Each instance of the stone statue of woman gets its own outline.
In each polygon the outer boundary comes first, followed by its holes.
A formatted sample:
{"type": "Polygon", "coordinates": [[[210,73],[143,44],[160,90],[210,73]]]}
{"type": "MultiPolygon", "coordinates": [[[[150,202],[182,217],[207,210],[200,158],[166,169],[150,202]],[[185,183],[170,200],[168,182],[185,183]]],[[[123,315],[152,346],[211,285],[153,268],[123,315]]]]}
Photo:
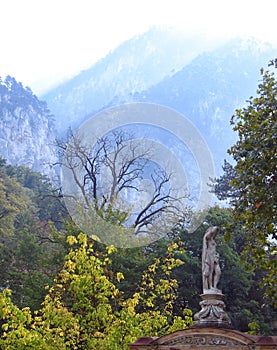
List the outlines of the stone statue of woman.
{"type": "Polygon", "coordinates": [[[200,296],[202,300],[200,303],[201,309],[199,312],[194,315],[195,325],[197,327],[212,327],[231,328],[231,323],[230,319],[224,310],[225,305],[224,302],[224,296],[221,290],[217,289],[217,287],[221,273],[219,262],[219,255],[216,251],[216,244],[215,239],[219,230],[215,225],[214,227],[209,227],[203,238],[202,263],[203,292],[200,296]]]}
{"type": "Polygon", "coordinates": [[[216,251],[216,245],[215,238],[219,230],[218,227],[214,226],[209,228],[206,232],[203,239],[202,262],[202,270],[203,288],[203,292],[210,290],[217,290],[217,286],[220,278],[221,270],[219,264],[219,255],[216,251]]]}

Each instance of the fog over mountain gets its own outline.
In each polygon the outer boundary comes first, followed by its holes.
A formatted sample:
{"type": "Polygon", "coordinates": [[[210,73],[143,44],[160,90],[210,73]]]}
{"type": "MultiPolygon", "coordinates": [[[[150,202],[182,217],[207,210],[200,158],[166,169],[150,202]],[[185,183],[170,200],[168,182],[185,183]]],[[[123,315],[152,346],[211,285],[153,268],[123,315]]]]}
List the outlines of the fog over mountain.
{"type": "Polygon", "coordinates": [[[234,142],[236,136],[230,125],[230,119],[236,108],[243,107],[250,96],[255,95],[260,77],[260,67],[267,67],[269,60],[276,56],[276,50],[269,45],[252,39],[235,39],[216,46],[199,36],[186,36],[172,30],[153,29],[126,42],[85,71],[50,91],[39,99],[28,89],[24,91],[23,87],[14,80],[9,82],[13,89],[2,83],[0,136],[1,154],[12,163],[26,164],[37,170],[42,170],[46,161],[55,162],[55,137],[64,135],[69,127],[74,130],[94,114],[109,107],[130,102],[145,102],[159,104],[173,109],[181,113],[197,127],[210,147],[215,163],[217,171],[220,171],[223,161],[227,156],[226,151],[234,142]],[[47,105],[40,101],[45,100],[47,105]]]}
{"type": "Polygon", "coordinates": [[[268,44],[260,42],[252,38],[243,39],[239,38],[231,40],[217,47],[212,47],[209,43],[204,44],[203,38],[192,36],[188,38],[172,31],[168,32],[155,29],[124,43],[106,57],[74,78],[52,90],[43,97],[47,102],[49,107],[55,116],[58,129],[62,134],[69,127],[75,128],[79,126],[96,112],[112,106],[130,102],[142,102],[157,103],[174,109],[181,113],[193,122],[200,131],[211,149],[216,165],[216,169],[220,170],[224,160],[227,156],[226,150],[231,146],[235,139],[235,135],[230,126],[230,119],[236,108],[241,108],[249,97],[255,94],[260,76],[260,67],[266,67],[270,59],[275,56],[276,51],[268,44]]]}
{"type": "Polygon", "coordinates": [[[134,95],[132,100],[162,104],[176,110],[192,121],[203,135],[211,150],[218,170],[227,156],[226,151],[236,140],[236,135],[230,126],[230,120],[236,109],[244,107],[249,97],[255,95],[260,77],[260,70],[262,66],[266,68],[270,59],[275,55],[276,51],[268,45],[260,43],[253,39],[238,39],[231,41],[219,48],[210,52],[205,52],[194,59],[181,70],[177,72],[171,77],[166,78],[158,84],[141,93],[134,95]]]}
{"type": "Polygon", "coordinates": [[[188,36],[174,30],[165,30],[154,28],[147,32],[123,43],[119,47],[88,69],[66,82],[51,90],[40,98],[46,100],[50,109],[56,117],[56,125],[59,131],[63,132],[66,126],[76,127],[89,116],[107,105],[116,98],[120,101],[126,101],[128,96],[147,89],[152,86],[159,83],[166,77],[172,76],[173,74],[181,69],[200,53],[208,48],[213,47],[212,43],[205,41],[203,37],[197,36],[188,36]]]}

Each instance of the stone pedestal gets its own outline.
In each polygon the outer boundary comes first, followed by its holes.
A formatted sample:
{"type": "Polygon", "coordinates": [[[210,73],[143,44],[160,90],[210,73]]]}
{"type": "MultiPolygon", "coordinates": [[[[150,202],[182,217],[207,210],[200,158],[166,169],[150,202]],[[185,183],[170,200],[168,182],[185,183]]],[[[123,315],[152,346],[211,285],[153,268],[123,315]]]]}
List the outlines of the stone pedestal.
{"type": "Polygon", "coordinates": [[[228,316],[224,310],[225,306],[224,300],[224,296],[220,290],[216,289],[212,289],[210,290],[204,290],[204,292],[201,296],[202,301],[200,302],[201,310],[193,316],[195,321],[194,327],[206,327],[227,328],[231,328],[231,322],[228,316]]]}

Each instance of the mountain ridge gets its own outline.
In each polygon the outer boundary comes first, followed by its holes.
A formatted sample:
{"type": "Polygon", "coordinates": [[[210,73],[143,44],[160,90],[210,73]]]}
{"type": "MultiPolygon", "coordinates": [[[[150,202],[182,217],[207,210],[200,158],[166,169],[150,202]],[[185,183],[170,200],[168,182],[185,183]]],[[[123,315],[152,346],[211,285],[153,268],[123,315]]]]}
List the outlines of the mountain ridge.
{"type": "Polygon", "coordinates": [[[152,28],[151,30],[139,36],[137,36],[123,43],[119,47],[87,69],[68,81],[45,94],[41,98],[47,101],[49,107],[56,117],[57,123],[57,128],[61,131],[65,122],[74,128],[78,127],[80,122],[76,124],[76,119],[84,121],[85,117],[100,110],[103,106],[108,105],[110,101],[116,97],[122,98],[130,93],[140,92],[161,81],[164,77],[172,75],[211,44],[205,41],[203,37],[195,36],[193,37],[185,36],[174,31],[168,31],[152,28]],[[171,52],[171,59],[168,58],[171,52]]]}
{"type": "MultiPolygon", "coordinates": [[[[255,94],[258,84],[260,67],[267,65],[274,56],[275,52],[271,46],[253,39],[236,38],[216,47],[208,49],[209,43],[202,47],[203,37],[184,37],[180,34],[152,29],[152,30],[127,41],[91,67],[43,96],[45,102],[40,101],[28,88],[24,90],[21,83],[10,81],[10,88],[13,84],[14,94],[12,99],[16,113],[4,111],[6,98],[10,99],[6,91],[1,98],[2,117],[0,128],[1,154],[12,164],[25,164],[37,170],[46,171],[44,163],[56,163],[54,146],[57,128],[59,136],[64,136],[69,126],[73,131],[89,118],[100,111],[116,105],[133,102],[143,102],[160,104],[177,111],[193,122],[205,139],[211,149],[218,171],[227,155],[226,150],[235,140],[236,135],[232,130],[229,121],[236,108],[241,108],[249,97],[255,94]],[[30,136],[24,138],[24,144],[19,143],[20,135],[25,134],[30,136]],[[26,101],[32,97],[32,103],[26,101]],[[161,37],[165,39],[161,43],[161,37]]],[[[4,88],[2,83],[2,93],[4,88]]]]}
{"type": "Polygon", "coordinates": [[[236,140],[236,135],[231,128],[230,120],[236,109],[243,107],[250,96],[255,96],[259,81],[261,67],[266,66],[275,53],[274,49],[271,45],[259,42],[252,38],[242,39],[232,39],[224,45],[212,51],[200,54],[184,67],[170,77],[166,77],[159,83],[140,93],[131,94],[124,100],[115,99],[109,103],[108,107],[127,102],[144,102],[160,104],[173,109],[177,111],[193,122],[208,143],[215,160],[217,170],[219,173],[224,159],[228,157],[227,150],[236,140]]]}

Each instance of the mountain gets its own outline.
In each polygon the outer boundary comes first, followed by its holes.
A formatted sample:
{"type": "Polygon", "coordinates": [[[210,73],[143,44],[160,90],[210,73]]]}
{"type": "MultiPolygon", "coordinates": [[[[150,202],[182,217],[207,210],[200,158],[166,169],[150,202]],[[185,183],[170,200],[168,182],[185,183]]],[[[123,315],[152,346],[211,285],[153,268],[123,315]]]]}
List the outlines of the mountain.
{"type": "Polygon", "coordinates": [[[170,76],[182,68],[201,52],[212,45],[199,36],[185,36],[181,33],[174,30],[169,30],[154,28],[149,31],[132,39],[125,42],[105,57],[89,68],[70,80],[51,90],[40,98],[46,100],[50,109],[56,118],[57,128],[60,132],[65,131],[67,127],[76,128],[89,116],[109,104],[112,99],[125,100],[128,95],[145,90],[158,83],[167,76],[170,76]]]}
{"type": "Polygon", "coordinates": [[[249,97],[255,94],[258,85],[260,68],[266,67],[270,59],[275,56],[275,50],[269,45],[251,38],[245,39],[238,38],[229,41],[217,47],[212,47],[200,37],[188,37],[176,32],[157,29],[153,29],[124,43],[89,69],[82,72],[74,78],[57,87],[43,96],[56,119],[59,132],[64,133],[68,127],[76,128],[95,113],[108,107],[129,102],[147,102],[160,104],[172,108],[181,113],[194,123],[206,140],[212,152],[216,165],[217,170],[221,171],[221,165],[227,156],[226,151],[235,141],[235,134],[230,127],[230,119],[236,108],[241,108],[249,97]]]}
{"type": "MultiPolygon", "coordinates": [[[[147,102],[160,104],[172,108],[191,120],[203,135],[212,152],[217,169],[220,169],[223,159],[227,157],[226,150],[234,143],[236,136],[231,127],[230,120],[236,109],[243,107],[250,96],[255,95],[260,77],[261,66],[266,68],[270,59],[276,56],[276,50],[269,45],[261,43],[253,39],[234,39],[217,49],[201,54],[172,76],[167,78],[143,92],[128,97],[125,101],[147,102]]],[[[109,106],[124,102],[116,99],[109,106]]]]}
{"type": "Polygon", "coordinates": [[[255,94],[258,85],[260,68],[266,67],[269,60],[276,56],[274,48],[253,39],[235,39],[215,47],[201,37],[187,36],[172,30],[163,30],[155,28],[126,42],[88,69],[82,72],[74,78],[53,89],[39,99],[28,89],[25,89],[11,77],[5,82],[1,82],[1,92],[0,149],[1,155],[13,164],[24,164],[46,173],[54,172],[46,164],[55,162],[55,127],[58,131],[60,136],[65,134],[68,127],[77,128],[86,120],[97,112],[109,107],[129,102],[146,102],[159,104],[174,109],[189,119],[200,131],[211,150],[217,171],[220,171],[228,148],[234,143],[236,135],[231,129],[230,120],[236,109],[243,107],[250,96],[255,94]]]}
{"type": "Polygon", "coordinates": [[[52,179],[56,176],[54,169],[50,165],[56,163],[57,159],[54,146],[55,142],[55,130],[53,117],[47,108],[46,103],[39,100],[32,92],[29,88],[25,88],[13,78],[8,76],[4,81],[0,80],[0,156],[6,159],[8,164],[27,166],[48,176],[52,179]]]}

